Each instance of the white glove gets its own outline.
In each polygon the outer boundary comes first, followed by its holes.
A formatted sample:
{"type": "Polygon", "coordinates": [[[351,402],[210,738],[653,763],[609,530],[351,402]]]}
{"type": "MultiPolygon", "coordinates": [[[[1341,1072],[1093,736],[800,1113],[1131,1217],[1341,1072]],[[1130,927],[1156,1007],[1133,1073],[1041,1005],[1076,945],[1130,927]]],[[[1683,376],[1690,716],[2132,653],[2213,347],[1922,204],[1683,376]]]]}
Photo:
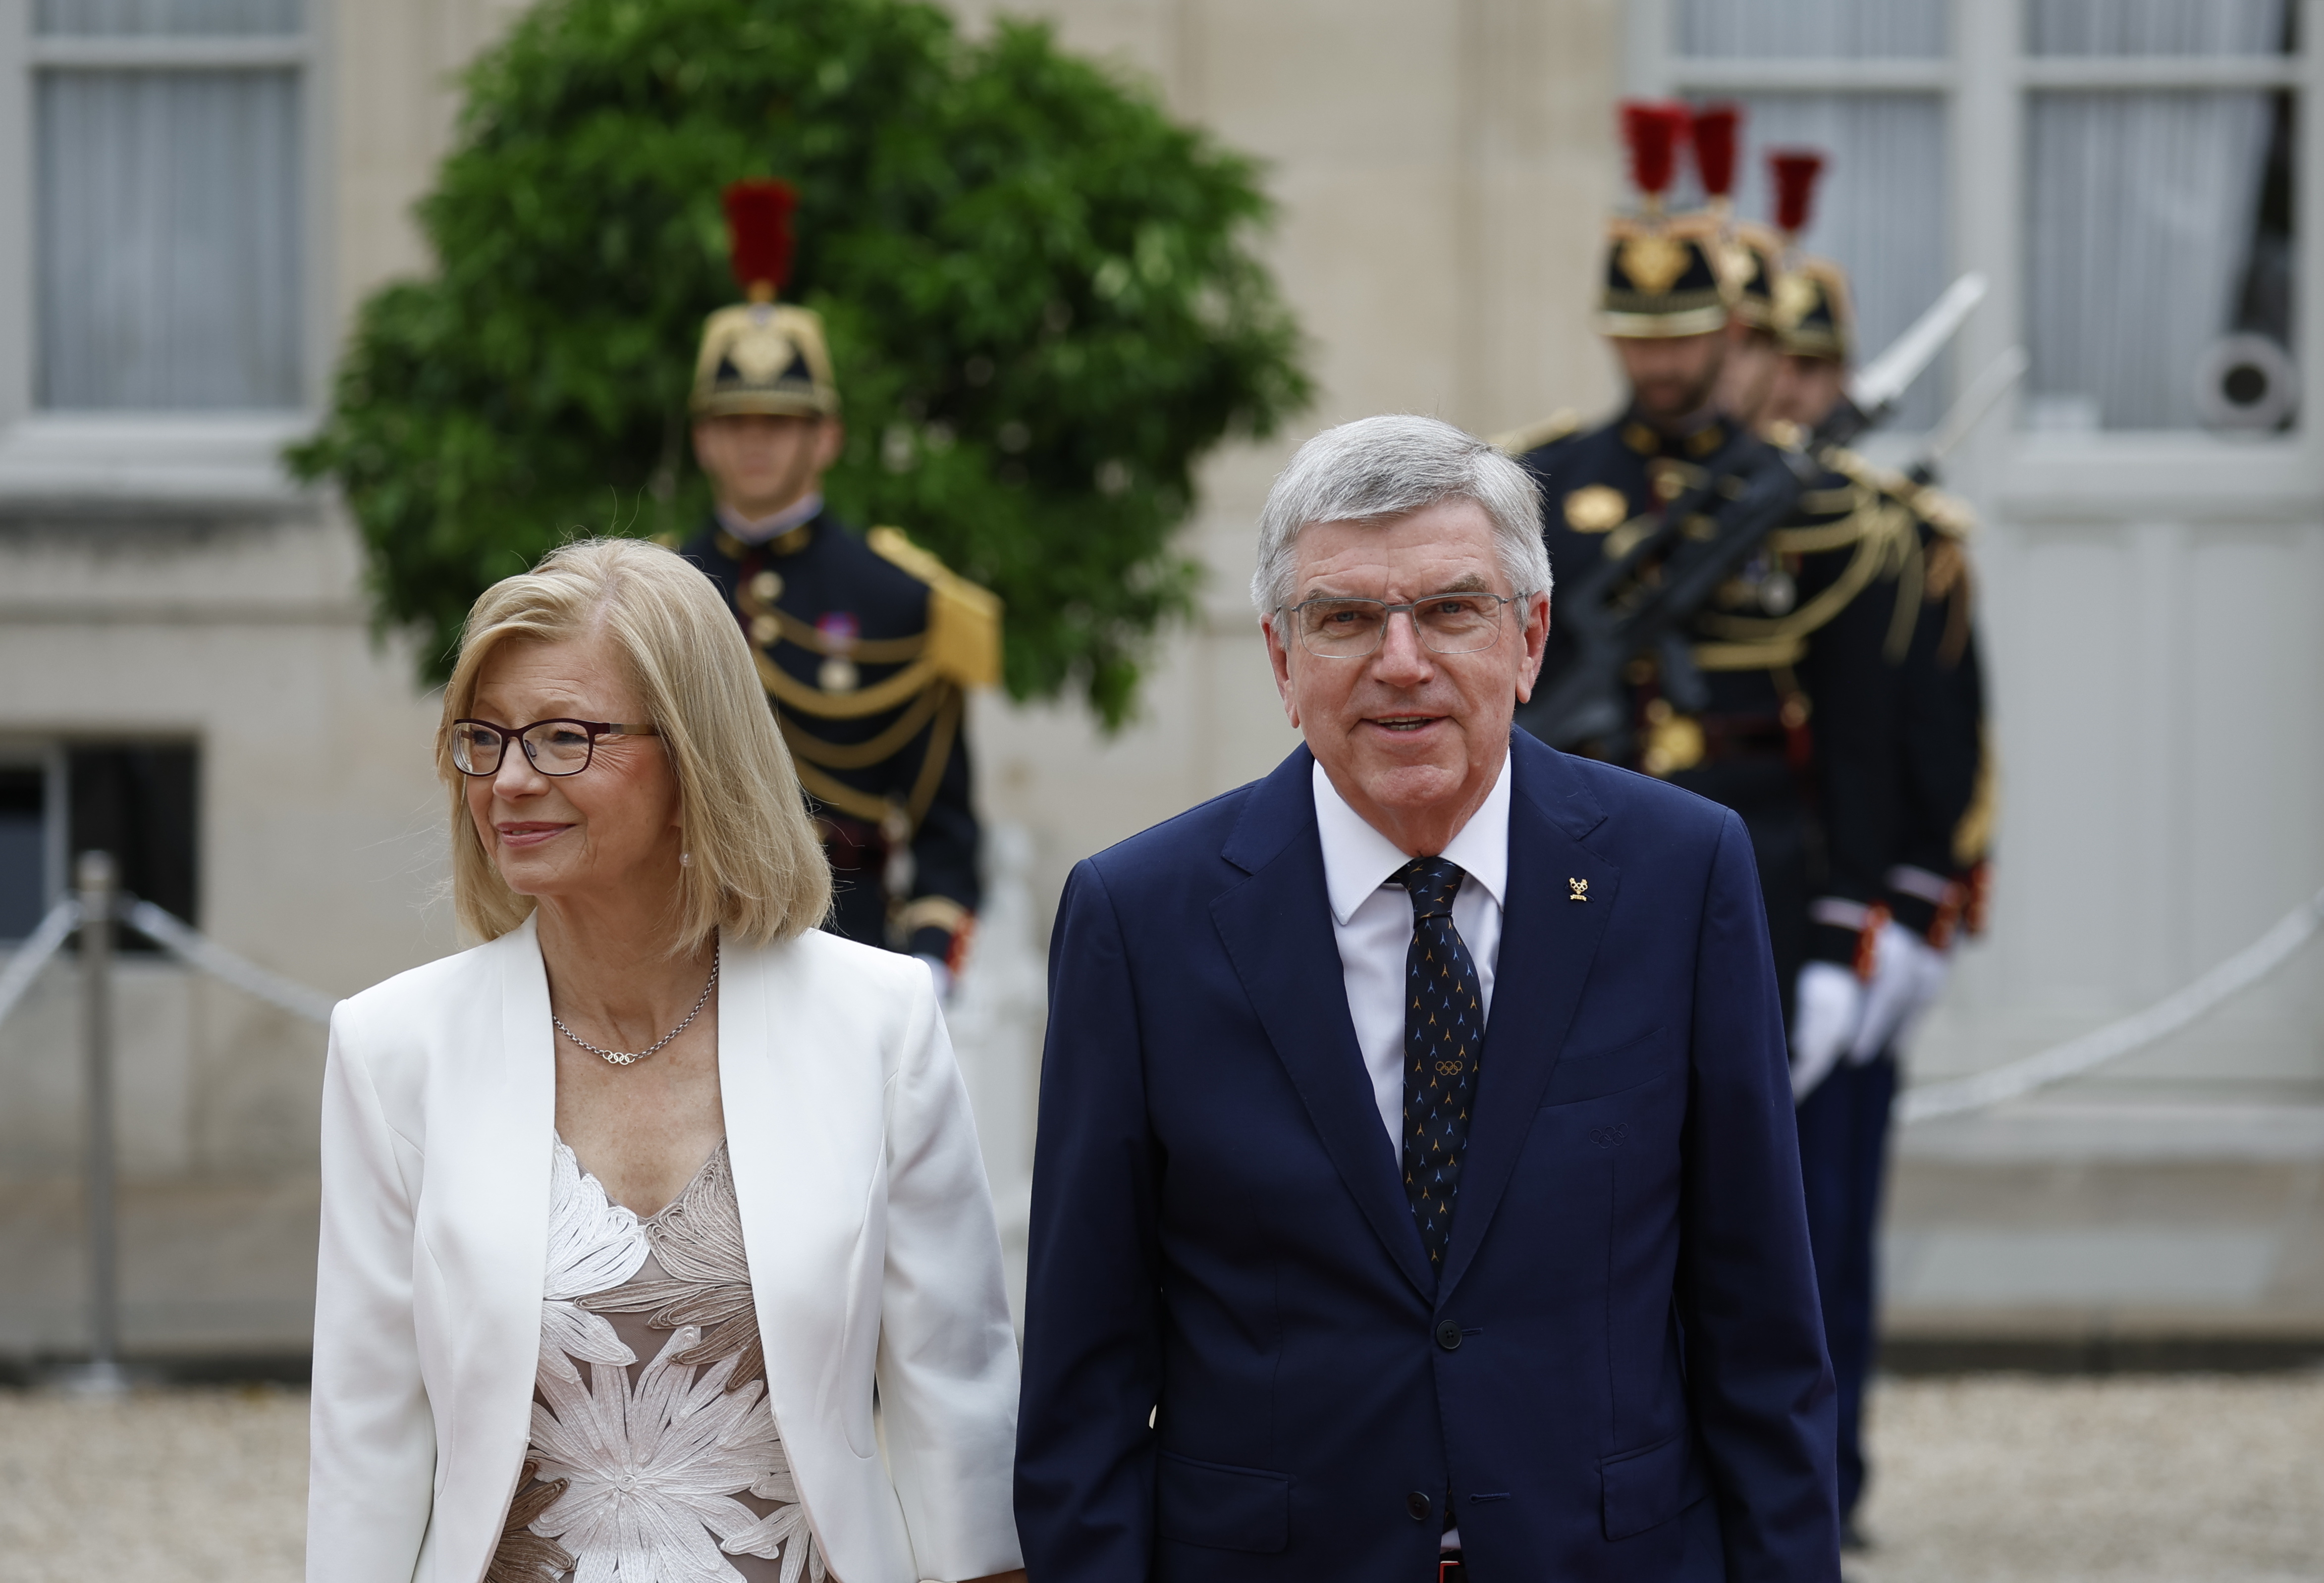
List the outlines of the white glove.
{"type": "Polygon", "coordinates": [[[1941,991],[1949,970],[1949,957],[1930,945],[1920,934],[1892,920],[1882,926],[1876,940],[1874,976],[1866,992],[1863,1019],[1848,1054],[1852,1063],[1867,1063],[1903,1038],[1941,991]]]}
{"type": "Polygon", "coordinates": [[[1864,987],[1854,972],[1836,963],[1818,961],[1804,964],[1796,983],[1792,1035],[1793,1055],[1791,1076],[1795,1103],[1803,1100],[1827,1077],[1853,1042],[1864,1013],[1864,987]]]}

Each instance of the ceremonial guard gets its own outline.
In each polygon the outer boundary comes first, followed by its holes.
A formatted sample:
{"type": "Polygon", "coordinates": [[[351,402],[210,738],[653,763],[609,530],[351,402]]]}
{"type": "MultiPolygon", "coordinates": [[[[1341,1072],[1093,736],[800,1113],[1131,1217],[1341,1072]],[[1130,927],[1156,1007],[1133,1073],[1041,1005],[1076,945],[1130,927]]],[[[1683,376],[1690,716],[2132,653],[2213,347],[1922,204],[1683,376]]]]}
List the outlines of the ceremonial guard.
{"type": "MultiPolygon", "coordinates": [[[[1975,666],[1958,507],[1835,445],[1822,447],[1785,517],[1663,641],[1628,660],[1620,720],[1600,738],[1560,745],[1618,759],[1733,807],[1753,838],[1792,1044],[1812,1231],[1841,1403],[1843,1509],[1852,1509],[1862,1486],[1861,1397],[1873,1354],[1872,1263],[1896,1031],[1935,991],[1929,963],[1969,894],[1952,838],[1973,828],[1965,789],[1977,779],[1975,666]],[[1935,934],[1899,944],[1902,920],[1931,925],[1935,934]],[[1673,667],[1697,673],[1683,690],[1673,667]]],[[[1630,401],[1610,423],[1582,432],[1567,418],[1501,439],[1542,480],[1557,604],[1544,686],[1574,660],[1575,600],[1637,605],[1662,584],[1662,567],[1649,563],[1609,590],[1591,573],[1645,545],[1682,502],[1701,515],[1679,524],[1683,539],[1707,543],[1725,531],[1716,516],[1747,493],[1773,455],[1752,432],[1765,424],[1776,444],[1797,447],[1842,399],[1853,346],[1845,278],[1834,264],[1794,256],[1822,161],[1803,150],[1775,154],[1776,230],[1739,224],[1727,209],[1737,130],[1732,111],[1632,104],[1624,117],[1642,212],[1613,221],[1598,321],[1628,378],[1630,401]],[[1663,210],[1680,143],[1692,134],[1711,208],[1674,216],[1663,210]]]]}
{"type": "MultiPolygon", "coordinates": [[[[1576,746],[1681,784],[1738,811],[1753,838],[1787,1017],[1798,1037],[1795,999],[1811,952],[1810,904],[1839,883],[1859,903],[1875,898],[1885,861],[1887,801],[1849,788],[1845,813],[1821,793],[1828,774],[1848,778],[1857,738],[1878,736],[1887,718],[1880,704],[1840,683],[1858,669],[1833,651],[1865,648],[1864,612],[1833,629],[1861,587],[1811,587],[1807,554],[1838,547],[1858,529],[1846,526],[1803,541],[1773,535],[1676,633],[1707,694],[1695,709],[1673,701],[1662,657],[1640,654],[1627,670],[1628,730],[1576,746]],[[1880,827],[1835,842],[1832,814],[1845,825],[1865,805],[1880,827]],[[1833,872],[1842,853],[1850,858],[1845,877],[1833,872]]],[[[1664,201],[1691,127],[1685,106],[1629,104],[1623,114],[1641,212],[1613,220],[1597,323],[1621,364],[1631,392],[1626,409],[1607,424],[1584,432],[1565,419],[1503,439],[1544,484],[1546,533],[1557,582],[1545,683],[1569,660],[1567,607],[1601,557],[1621,558],[1660,525],[1664,510],[1707,487],[1713,502],[1740,492],[1742,474],[1767,463],[1766,446],[1718,400],[1733,356],[1766,353],[1757,393],[1763,399],[1776,360],[1770,339],[1776,282],[1765,238],[1754,248],[1723,213],[1667,214],[1664,201]]],[[[1820,526],[1852,505],[1852,496],[1812,491],[1801,502],[1820,526]]],[[[1705,186],[1722,195],[1732,179],[1713,148],[1705,186]]],[[[1711,531],[1709,518],[1683,525],[1691,536],[1711,531]]]]}
{"type": "MultiPolygon", "coordinates": [[[[1861,1433],[1863,1394],[1876,1358],[1877,1237],[1893,1102],[1898,1085],[1897,1044],[1942,988],[1950,949],[1961,933],[1982,931],[1987,853],[1993,830],[1995,777],[1984,731],[1982,682],[1974,629],[1966,508],[1916,478],[1886,471],[1838,447],[1826,458],[1858,503],[1847,520],[1877,515],[1892,526],[1857,543],[1881,542],[1895,566],[1877,676],[1895,723],[1888,734],[1886,860],[1873,899],[1823,896],[1812,905],[1813,935],[1857,955],[1858,972],[1831,981],[1836,1020],[1852,1024],[1843,1047],[1817,1052],[1828,1064],[1794,1070],[1803,1183],[1829,1347],[1839,1386],[1840,1493],[1847,1542],[1864,1542],[1853,1517],[1867,1476],[1861,1433]]],[[[1854,344],[1845,272],[1829,261],[1803,259],[1779,279],[1776,330],[1784,360],[1769,400],[1771,421],[1812,430],[1842,400],[1854,344]]]]}
{"type": "Polygon", "coordinates": [[[1710,216],[1719,224],[1717,262],[1728,290],[1730,314],[1729,341],[1714,400],[1719,410],[1746,426],[1755,426],[1764,414],[1783,358],[1775,328],[1775,287],[1785,249],[1784,239],[1770,226],[1735,216],[1731,198],[1741,124],[1740,107],[1731,104],[1711,104],[1692,109],[1690,135],[1710,216]]]}
{"type": "Polygon", "coordinates": [[[945,989],[961,969],[979,899],[979,842],[964,722],[966,691],[1000,680],[1000,603],[890,527],[860,535],[825,507],[820,481],[844,446],[840,398],[821,322],[814,312],[774,300],[789,266],[791,190],[780,182],[740,182],[725,193],[735,274],[749,300],[712,314],[705,325],[692,391],[694,452],[715,488],[714,517],[683,550],[726,595],[751,643],[770,702],[811,801],[836,884],[832,929],[845,936],[927,958],[945,989]]]}

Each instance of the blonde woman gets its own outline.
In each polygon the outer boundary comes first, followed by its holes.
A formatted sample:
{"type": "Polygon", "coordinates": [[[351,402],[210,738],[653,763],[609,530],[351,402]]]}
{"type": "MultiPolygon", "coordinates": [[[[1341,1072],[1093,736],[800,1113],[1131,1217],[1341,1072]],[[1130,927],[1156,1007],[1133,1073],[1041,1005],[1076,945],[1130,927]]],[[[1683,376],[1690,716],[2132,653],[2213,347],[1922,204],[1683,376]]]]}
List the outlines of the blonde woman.
{"type": "Polygon", "coordinates": [[[381,984],[337,1008],[326,1071],[308,1575],[312,1583],[689,1583],[693,1580],[887,1583],[1022,1575],[1009,1496],[1018,1375],[994,1219],[968,1107],[924,964],[821,933],[831,883],[742,636],[707,581],[675,555],[635,541],[576,543],[487,591],[472,611],[445,703],[438,766],[451,792],[454,892],[460,922],[484,943],[381,984]]]}

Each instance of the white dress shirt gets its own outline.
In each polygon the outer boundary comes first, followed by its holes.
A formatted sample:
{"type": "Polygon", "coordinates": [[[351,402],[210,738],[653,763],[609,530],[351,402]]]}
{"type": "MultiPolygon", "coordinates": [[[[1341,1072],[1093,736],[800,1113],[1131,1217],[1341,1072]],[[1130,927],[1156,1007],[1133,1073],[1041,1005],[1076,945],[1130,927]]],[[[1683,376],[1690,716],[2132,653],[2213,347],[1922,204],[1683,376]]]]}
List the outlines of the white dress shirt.
{"type": "MultiPolygon", "coordinates": [[[[1313,767],[1313,785],[1329,900],[1351,1019],[1395,1157],[1400,1164],[1404,1139],[1406,958],[1415,932],[1410,893],[1388,880],[1411,859],[1343,801],[1319,762],[1313,767]]],[[[1465,871],[1452,907],[1452,921],[1475,965],[1486,1014],[1489,1017],[1507,881],[1511,770],[1506,756],[1492,791],[1441,853],[1465,871]]]]}

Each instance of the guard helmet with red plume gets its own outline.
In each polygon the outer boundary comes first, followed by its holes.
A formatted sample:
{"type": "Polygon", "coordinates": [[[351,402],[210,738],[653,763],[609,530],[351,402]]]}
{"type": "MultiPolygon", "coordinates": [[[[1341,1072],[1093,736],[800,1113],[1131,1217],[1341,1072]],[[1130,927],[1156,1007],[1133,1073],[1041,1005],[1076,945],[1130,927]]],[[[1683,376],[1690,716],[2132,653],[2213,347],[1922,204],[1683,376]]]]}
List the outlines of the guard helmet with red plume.
{"type": "Polygon", "coordinates": [[[731,265],[749,300],[718,309],[705,323],[691,400],[694,414],[704,419],[752,416],[836,417],[841,401],[820,317],[808,308],[773,301],[788,275],[793,253],[791,218],[798,200],[794,188],[778,179],[735,181],[721,195],[730,230],[731,265]]]}
{"type": "Polygon", "coordinates": [[[1657,209],[1675,174],[1678,152],[1688,133],[1690,112],[1683,104],[1631,100],[1621,105],[1623,135],[1629,152],[1633,179],[1650,209],[1657,209]]]}
{"type": "Polygon", "coordinates": [[[1824,157],[1816,151],[1802,149],[1774,150],[1767,155],[1775,198],[1775,225],[1786,238],[1796,238],[1807,227],[1812,216],[1814,191],[1825,163],[1824,157]]]}
{"type": "Polygon", "coordinates": [[[797,203],[796,191],[788,182],[774,179],[749,179],[733,182],[724,189],[723,199],[730,232],[731,263],[734,276],[752,301],[767,302],[777,295],[787,280],[794,250],[790,220],[797,203]]]}
{"type": "Polygon", "coordinates": [[[1734,183],[1739,129],[1742,116],[1741,107],[1729,102],[1701,106],[1692,112],[1691,139],[1704,195],[1716,201],[1730,197],[1734,183]]]}

